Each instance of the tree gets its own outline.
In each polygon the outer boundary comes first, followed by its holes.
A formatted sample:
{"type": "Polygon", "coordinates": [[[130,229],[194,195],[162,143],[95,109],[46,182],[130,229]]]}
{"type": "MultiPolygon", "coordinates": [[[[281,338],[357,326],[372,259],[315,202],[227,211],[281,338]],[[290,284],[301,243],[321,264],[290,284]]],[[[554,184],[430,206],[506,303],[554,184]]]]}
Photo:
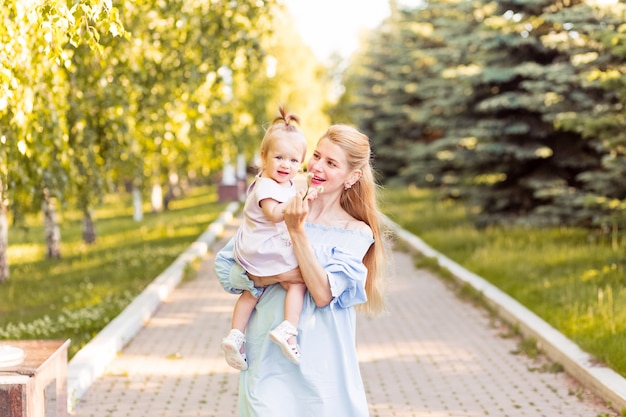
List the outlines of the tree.
{"type": "Polygon", "coordinates": [[[523,3],[499,1],[499,8],[484,23],[484,35],[480,49],[482,70],[472,78],[473,96],[467,111],[476,121],[475,128],[469,129],[466,136],[475,139],[471,149],[467,147],[459,149],[458,155],[465,173],[472,175],[472,185],[466,188],[467,195],[483,209],[482,219],[489,222],[506,221],[516,218],[541,224],[582,224],[585,220],[574,204],[568,204],[560,197],[580,188],[579,173],[599,168],[601,155],[589,142],[576,133],[558,130],[552,121],[564,112],[580,112],[602,99],[596,88],[587,88],[579,82],[576,68],[572,67],[569,53],[555,48],[546,42],[547,37],[563,34],[563,29],[546,18],[572,6],[558,1],[523,3]]]}
{"type": "MultiPolygon", "coordinates": [[[[9,209],[17,219],[22,214],[15,209],[29,209],[44,199],[44,190],[52,195],[62,192],[67,178],[67,131],[63,112],[66,106],[62,71],[58,70],[65,62],[64,47],[69,42],[75,45],[84,43],[96,50],[101,33],[124,34],[123,28],[117,18],[117,9],[110,7],[107,1],[78,1],[69,9],[63,1],[56,0],[27,2],[8,0],[0,10],[0,19],[4,22],[0,27],[0,53],[6,58],[0,61],[0,129],[1,133],[0,170],[0,225],[8,224],[6,219],[9,209]]],[[[6,257],[8,242],[7,227],[0,227],[0,282],[7,280],[9,275],[8,262],[6,257]]]]}
{"type": "Polygon", "coordinates": [[[83,214],[83,240],[90,245],[96,241],[96,233],[92,211],[93,207],[100,202],[106,193],[113,191],[117,173],[123,169],[122,164],[133,163],[126,155],[127,149],[132,145],[128,133],[130,123],[126,95],[123,88],[119,88],[118,83],[124,84],[124,78],[120,70],[120,55],[125,50],[121,46],[127,42],[107,39],[102,42],[101,54],[93,54],[86,46],[80,46],[72,51],[71,64],[66,66],[68,85],[68,143],[71,150],[69,155],[71,178],[66,198],[76,205],[83,214]]]}
{"type": "Polygon", "coordinates": [[[366,52],[355,56],[346,74],[346,94],[352,94],[356,97],[347,106],[345,113],[353,113],[355,122],[363,132],[371,138],[376,168],[384,178],[390,178],[398,174],[409,162],[406,157],[408,144],[422,137],[422,125],[420,120],[411,120],[411,114],[420,102],[420,97],[414,90],[407,94],[406,88],[414,88],[416,79],[420,77],[419,71],[412,71],[420,66],[420,48],[411,48],[414,39],[406,28],[408,22],[400,12],[396,12],[376,33],[369,37],[369,47],[366,52]]]}
{"type": "Polygon", "coordinates": [[[240,118],[239,97],[234,94],[234,89],[242,89],[241,83],[246,83],[245,74],[260,71],[264,55],[262,43],[269,25],[269,18],[275,2],[234,2],[222,1],[207,2],[196,1],[157,1],[136,3],[124,10],[124,20],[127,26],[133,28],[133,38],[127,60],[129,82],[132,87],[128,93],[129,110],[135,119],[130,131],[137,143],[137,149],[142,158],[142,168],[133,182],[140,185],[144,184],[157,190],[173,175],[184,179],[190,172],[207,174],[221,165],[222,155],[238,132],[237,122],[240,118]]]}
{"type": "Polygon", "coordinates": [[[581,190],[574,195],[575,203],[591,222],[612,234],[613,247],[617,250],[619,246],[619,230],[626,228],[626,185],[623,180],[626,174],[626,133],[623,128],[626,124],[626,119],[623,109],[626,98],[626,70],[623,65],[626,52],[624,45],[626,37],[623,23],[626,19],[626,4],[616,2],[612,4],[580,4],[558,15],[551,16],[551,20],[565,29],[568,35],[568,42],[559,42],[558,38],[552,37],[547,40],[556,48],[569,50],[572,57],[572,63],[577,69],[581,84],[597,90],[601,100],[597,100],[583,111],[561,113],[554,121],[555,126],[560,130],[576,132],[589,141],[602,155],[601,166],[596,169],[583,172],[578,177],[582,184],[581,190]]]}
{"type": "Polygon", "coordinates": [[[394,8],[391,17],[367,37],[366,48],[355,57],[345,74],[344,81],[346,92],[342,98],[342,106],[348,108],[342,112],[356,115],[354,122],[372,138],[376,167],[386,182],[401,179],[426,184],[441,184],[447,175],[433,175],[433,169],[445,172],[444,160],[432,156],[439,152],[431,147],[442,147],[440,138],[460,120],[459,96],[465,96],[466,87],[461,77],[472,70],[468,57],[472,52],[471,41],[463,48],[450,46],[451,40],[464,41],[478,23],[474,17],[473,3],[452,0],[433,2],[422,8],[410,9],[394,8]],[[429,157],[421,157],[425,152],[429,157]]]}
{"type": "Polygon", "coordinates": [[[622,122],[623,97],[619,93],[623,75],[623,51],[620,24],[623,20],[623,7],[603,7],[557,0],[478,2],[435,0],[418,9],[397,11],[377,32],[358,62],[359,67],[349,73],[346,103],[359,113],[358,124],[371,136],[379,166],[387,181],[394,179],[445,188],[448,195],[464,198],[482,210],[481,223],[517,221],[539,224],[600,224],[612,212],[612,221],[623,212],[623,189],[618,179],[623,173],[623,140],[618,128],[622,122]]]}
{"type": "MultiPolygon", "coordinates": [[[[86,242],[95,242],[96,232],[91,210],[105,194],[121,184],[130,184],[134,191],[154,185],[155,191],[168,181],[215,176],[225,155],[231,158],[242,152],[252,155],[257,149],[263,126],[283,99],[312,126],[322,125],[325,89],[314,85],[326,75],[307,49],[301,56],[304,66],[290,64],[284,43],[290,43],[296,51],[304,45],[295,41],[276,43],[273,30],[279,7],[276,1],[255,2],[158,0],[121,1],[118,9],[108,6],[108,2],[79,2],[69,10],[62,2],[55,0],[26,5],[17,0],[0,11],[7,24],[0,29],[1,50],[10,59],[0,62],[0,127],[0,158],[8,163],[0,165],[0,214],[0,255],[6,254],[6,218],[9,208],[16,223],[28,211],[38,210],[46,202],[50,242],[60,242],[54,207],[76,206],[83,212],[86,242]],[[273,58],[283,79],[278,83],[267,71],[273,58]],[[295,79],[294,74],[300,74],[296,89],[284,89],[284,79],[295,79]]],[[[0,256],[0,271],[8,263],[0,256]]],[[[58,247],[48,253],[58,256],[58,247]]],[[[174,194],[170,189],[165,198],[174,194]]]]}

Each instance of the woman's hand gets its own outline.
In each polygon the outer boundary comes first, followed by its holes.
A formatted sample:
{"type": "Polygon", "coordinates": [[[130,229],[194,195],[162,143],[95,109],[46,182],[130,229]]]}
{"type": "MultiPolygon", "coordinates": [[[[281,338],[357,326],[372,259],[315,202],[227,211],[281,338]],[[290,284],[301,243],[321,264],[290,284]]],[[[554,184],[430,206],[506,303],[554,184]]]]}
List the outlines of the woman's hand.
{"type": "Polygon", "coordinates": [[[315,302],[318,307],[323,307],[329,304],[333,299],[327,274],[317,259],[307,235],[305,228],[305,222],[309,213],[309,199],[303,199],[304,195],[304,191],[299,191],[294,199],[288,202],[284,215],[284,220],[290,235],[293,249],[301,271],[303,271],[303,280],[315,302]]]}
{"type": "Polygon", "coordinates": [[[280,283],[304,283],[299,267],[277,275],[259,277],[251,274],[248,272],[247,274],[254,283],[256,287],[266,287],[273,284],[280,283]]]}
{"type": "Polygon", "coordinates": [[[301,190],[287,203],[284,214],[284,221],[289,231],[300,231],[304,230],[304,225],[309,212],[309,199],[304,199],[305,195],[305,191],[301,190]]]}

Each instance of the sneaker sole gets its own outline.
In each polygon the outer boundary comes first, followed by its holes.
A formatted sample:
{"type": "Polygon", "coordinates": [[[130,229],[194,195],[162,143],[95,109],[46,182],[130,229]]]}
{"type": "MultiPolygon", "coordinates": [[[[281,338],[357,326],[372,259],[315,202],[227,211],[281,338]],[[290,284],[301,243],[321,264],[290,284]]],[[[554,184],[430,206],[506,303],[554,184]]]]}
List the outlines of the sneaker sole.
{"type": "Polygon", "coordinates": [[[231,344],[227,343],[222,343],[221,347],[225,355],[226,362],[232,367],[238,370],[242,371],[247,370],[248,367],[246,362],[241,358],[241,354],[237,351],[236,347],[231,344]]]}
{"type": "Polygon", "coordinates": [[[288,342],[286,346],[281,339],[277,338],[271,331],[269,335],[270,336],[270,340],[279,346],[285,357],[291,362],[297,365],[301,365],[299,359],[293,356],[290,348],[288,342]]]}

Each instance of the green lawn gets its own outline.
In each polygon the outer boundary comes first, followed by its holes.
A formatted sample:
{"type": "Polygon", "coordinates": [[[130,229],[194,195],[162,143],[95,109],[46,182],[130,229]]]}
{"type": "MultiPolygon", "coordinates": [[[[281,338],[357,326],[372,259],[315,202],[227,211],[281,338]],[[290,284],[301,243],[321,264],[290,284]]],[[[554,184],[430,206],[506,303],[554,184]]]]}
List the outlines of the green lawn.
{"type": "Polygon", "coordinates": [[[389,188],[383,191],[382,211],[402,227],[420,237],[432,247],[498,287],[519,301],[594,356],[622,375],[626,376],[626,245],[623,238],[619,250],[612,249],[610,238],[589,230],[560,227],[549,228],[491,227],[480,230],[472,226],[471,212],[459,202],[437,199],[433,192],[411,188],[407,189],[389,188]]]}
{"type": "Polygon", "coordinates": [[[41,215],[28,218],[26,227],[12,227],[9,232],[9,247],[10,277],[8,282],[0,285],[0,339],[71,338],[70,357],[74,354],[110,321],[200,235],[226,206],[218,203],[215,187],[197,187],[182,198],[171,202],[169,211],[151,215],[148,206],[143,207],[146,214],[141,222],[135,222],[132,217],[131,199],[128,194],[110,195],[94,213],[97,235],[95,245],[85,245],[82,240],[81,214],[75,212],[59,213],[62,243],[62,260],[46,259],[41,215]]]}
{"type": "MultiPolygon", "coordinates": [[[[81,217],[75,212],[60,213],[63,259],[46,260],[41,217],[28,218],[27,228],[11,228],[9,253],[11,276],[8,282],[0,285],[0,339],[71,338],[70,356],[76,352],[111,320],[205,230],[226,206],[217,202],[216,190],[211,187],[194,188],[187,196],[171,203],[169,211],[159,214],[147,214],[142,222],[133,222],[129,195],[122,194],[111,196],[95,212],[98,239],[93,246],[82,243],[81,217]]],[[[458,202],[437,200],[432,192],[414,189],[390,189],[384,189],[382,209],[393,220],[428,243],[432,247],[491,282],[518,300],[593,355],[620,373],[626,376],[626,257],[623,242],[620,251],[612,251],[609,237],[597,235],[587,230],[567,228],[527,229],[518,227],[477,230],[472,226],[470,213],[458,202]]]]}

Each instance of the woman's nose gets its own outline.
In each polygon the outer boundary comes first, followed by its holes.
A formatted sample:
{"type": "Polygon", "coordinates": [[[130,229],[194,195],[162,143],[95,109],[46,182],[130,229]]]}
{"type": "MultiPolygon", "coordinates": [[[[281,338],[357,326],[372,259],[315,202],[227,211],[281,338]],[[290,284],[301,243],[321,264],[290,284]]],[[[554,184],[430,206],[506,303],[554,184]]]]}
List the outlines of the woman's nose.
{"type": "Polygon", "coordinates": [[[313,173],[316,169],[316,162],[312,161],[310,161],[308,165],[308,172],[309,172],[313,173]]]}

